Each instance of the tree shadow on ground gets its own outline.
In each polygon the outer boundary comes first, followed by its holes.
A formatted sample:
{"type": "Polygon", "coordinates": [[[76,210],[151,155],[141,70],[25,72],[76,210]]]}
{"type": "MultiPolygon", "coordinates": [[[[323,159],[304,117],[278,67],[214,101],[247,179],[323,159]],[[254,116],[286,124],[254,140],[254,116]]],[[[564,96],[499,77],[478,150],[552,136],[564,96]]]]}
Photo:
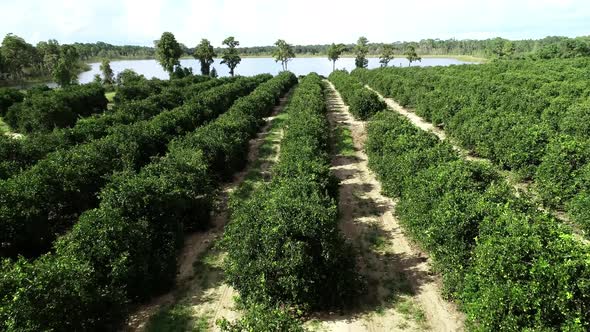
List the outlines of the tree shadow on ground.
{"type": "Polygon", "coordinates": [[[326,97],[327,102],[336,111],[330,111],[328,115],[331,124],[332,172],[340,180],[338,204],[341,230],[347,239],[355,248],[357,260],[357,270],[366,283],[363,294],[358,298],[358,302],[348,309],[344,309],[338,312],[324,312],[316,314],[313,318],[325,321],[351,321],[378,311],[395,307],[403,298],[420,294],[423,285],[432,282],[434,278],[431,272],[424,270],[423,265],[427,258],[418,253],[414,254],[396,245],[395,239],[401,237],[402,230],[393,220],[393,206],[389,201],[377,194],[373,179],[366,169],[366,155],[358,153],[363,147],[365,137],[346,138],[347,133],[339,128],[351,128],[352,123],[349,114],[336,110],[341,107],[345,107],[334,94],[329,93],[326,97]],[[352,149],[355,153],[342,153],[352,149]]]}

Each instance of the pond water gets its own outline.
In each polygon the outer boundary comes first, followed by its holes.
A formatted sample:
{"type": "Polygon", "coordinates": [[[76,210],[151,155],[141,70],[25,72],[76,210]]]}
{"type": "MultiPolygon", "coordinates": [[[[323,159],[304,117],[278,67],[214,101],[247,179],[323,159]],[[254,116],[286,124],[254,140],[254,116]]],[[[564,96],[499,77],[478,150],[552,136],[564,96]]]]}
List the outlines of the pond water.
{"type": "MultiPolygon", "coordinates": [[[[157,60],[131,60],[111,61],[111,67],[116,75],[125,69],[131,69],[138,73],[150,78],[154,77],[162,79],[168,79],[168,75],[156,61],[157,60]]],[[[276,62],[271,58],[243,58],[234,71],[236,75],[250,76],[262,73],[269,73],[274,75],[281,71],[281,64],[276,62]]],[[[332,62],[323,57],[315,58],[296,58],[288,63],[288,69],[297,75],[304,75],[311,72],[315,72],[321,75],[328,76],[332,70],[332,62]]],[[[471,63],[448,58],[426,58],[419,62],[414,62],[411,66],[443,66],[465,64],[471,63]]],[[[96,74],[100,74],[99,63],[90,63],[91,70],[80,74],[78,79],[80,84],[91,82],[96,74]]],[[[354,58],[341,58],[336,63],[336,69],[342,69],[353,70],[355,67],[354,58]]],[[[200,73],[200,65],[198,61],[194,59],[180,59],[182,67],[191,67],[195,74],[200,73]]],[[[220,64],[221,59],[216,59],[212,66],[216,69],[219,76],[229,76],[228,66],[220,64]]],[[[396,58],[388,65],[408,67],[408,62],[406,59],[396,58]]],[[[368,68],[374,68],[379,67],[379,58],[369,58],[368,68]]]]}

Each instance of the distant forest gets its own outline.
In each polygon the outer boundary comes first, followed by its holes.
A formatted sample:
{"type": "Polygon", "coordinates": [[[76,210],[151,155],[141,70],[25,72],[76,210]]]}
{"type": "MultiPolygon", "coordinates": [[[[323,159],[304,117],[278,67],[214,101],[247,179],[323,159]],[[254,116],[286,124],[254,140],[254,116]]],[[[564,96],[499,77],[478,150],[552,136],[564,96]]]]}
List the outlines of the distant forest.
{"type": "MultiPolygon", "coordinates": [[[[396,54],[401,55],[409,45],[414,45],[419,55],[465,55],[488,58],[499,57],[514,57],[518,58],[525,57],[552,58],[562,57],[567,58],[583,56],[590,56],[590,36],[572,38],[555,36],[536,40],[519,40],[513,41],[501,38],[481,40],[462,40],[450,39],[446,40],[434,39],[424,39],[417,42],[396,42],[392,43],[396,54]]],[[[295,45],[293,47],[296,54],[303,55],[326,55],[329,45],[295,45]]],[[[260,46],[258,47],[243,47],[238,49],[241,54],[255,56],[270,54],[275,46],[260,46]]],[[[369,43],[369,55],[379,55],[385,43],[369,43]]],[[[345,53],[352,53],[355,44],[347,44],[345,53]]]]}

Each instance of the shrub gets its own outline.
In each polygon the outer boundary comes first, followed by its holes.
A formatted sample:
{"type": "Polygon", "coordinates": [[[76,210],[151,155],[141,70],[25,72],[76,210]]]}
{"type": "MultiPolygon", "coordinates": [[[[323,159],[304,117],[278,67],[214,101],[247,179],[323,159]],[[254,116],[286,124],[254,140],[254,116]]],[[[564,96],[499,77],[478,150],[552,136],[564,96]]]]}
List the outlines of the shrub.
{"type": "Polygon", "coordinates": [[[74,86],[58,90],[34,92],[36,90],[30,90],[26,99],[21,103],[15,104],[8,108],[6,115],[6,119],[9,124],[18,131],[25,133],[38,132],[47,132],[57,128],[72,127],[79,117],[86,117],[92,114],[104,111],[108,102],[104,94],[104,88],[99,85],[93,84],[86,85],[74,86]]]}
{"type": "Polygon", "coordinates": [[[281,331],[286,332],[304,332],[305,330],[300,321],[293,317],[293,314],[286,310],[281,308],[269,307],[259,304],[252,304],[246,308],[246,312],[243,317],[234,322],[230,322],[225,318],[217,321],[216,323],[222,332],[241,332],[246,331],[269,332],[281,331]]]}
{"type": "Polygon", "coordinates": [[[567,135],[561,135],[554,138],[549,144],[546,152],[536,173],[535,179],[541,198],[550,206],[555,207],[560,206],[573,197],[580,189],[580,181],[576,181],[583,173],[583,167],[590,162],[590,141],[577,138],[567,135]]]}
{"type": "Polygon", "coordinates": [[[0,88],[0,116],[4,117],[7,112],[9,107],[16,103],[21,103],[24,99],[24,94],[17,89],[11,88],[0,88]]]}
{"type": "Polygon", "coordinates": [[[232,202],[231,220],[224,234],[223,246],[228,252],[225,269],[229,281],[240,293],[243,299],[272,306],[285,305],[298,307],[304,310],[342,306],[351,302],[360,289],[354,269],[354,259],[350,246],[346,244],[337,227],[337,208],[333,197],[329,195],[331,179],[326,151],[327,145],[327,123],[324,116],[325,107],[320,78],[317,74],[311,74],[303,79],[294,93],[286,111],[290,115],[286,125],[287,130],[281,144],[281,155],[278,163],[273,170],[273,181],[257,189],[250,198],[243,201],[232,202]]]}
{"type": "Polygon", "coordinates": [[[387,108],[386,104],[372,91],[366,88],[353,76],[344,71],[335,71],[330,74],[329,78],[336,88],[341,94],[343,99],[350,107],[351,112],[357,119],[366,120],[376,113],[387,108]]]}
{"type": "MultiPolygon", "coordinates": [[[[3,277],[0,281],[0,319],[0,329],[31,331],[42,329],[69,330],[115,330],[125,316],[130,302],[139,301],[164,290],[173,283],[176,274],[177,254],[187,229],[205,227],[211,211],[211,199],[220,185],[214,181],[217,177],[205,160],[202,149],[198,146],[184,145],[179,139],[170,149],[168,153],[137,172],[127,171],[116,174],[112,182],[100,192],[101,203],[98,208],[84,212],[71,232],[57,241],[54,252],[31,262],[22,259],[15,263],[6,261],[1,270],[3,277]],[[40,309],[36,305],[48,304],[40,309]]],[[[287,91],[296,81],[294,74],[284,73],[261,85],[240,104],[245,105],[260,105],[255,114],[270,110],[281,94],[287,91]]],[[[239,119],[250,110],[235,106],[223,116],[239,119]]],[[[227,126],[228,133],[235,128],[227,126]]],[[[206,125],[211,126],[221,118],[206,125]]]]}
{"type": "Polygon", "coordinates": [[[95,207],[98,202],[96,195],[104,185],[109,182],[109,175],[114,172],[126,170],[136,170],[150,162],[151,158],[166,151],[167,143],[177,136],[191,131],[205,122],[215,118],[221,113],[226,111],[236,99],[252,91],[259,82],[269,78],[265,76],[237,81],[227,86],[223,85],[211,91],[217,92],[217,97],[209,96],[190,105],[184,105],[176,109],[163,112],[148,120],[137,122],[129,126],[115,126],[108,130],[110,134],[100,139],[81,144],[67,150],[59,150],[50,154],[31,168],[14,177],[0,183],[0,241],[5,243],[4,249],[8,252],[35,255],[46,250],[57,235],[69,229],[82,211],[95,207]]]}

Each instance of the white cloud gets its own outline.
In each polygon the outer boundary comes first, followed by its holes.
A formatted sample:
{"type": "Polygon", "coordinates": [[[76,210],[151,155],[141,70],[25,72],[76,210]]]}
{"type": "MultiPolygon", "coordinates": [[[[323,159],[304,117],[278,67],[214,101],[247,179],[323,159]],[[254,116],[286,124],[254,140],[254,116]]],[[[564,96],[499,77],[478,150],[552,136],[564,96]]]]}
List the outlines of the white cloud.
{"type": "Polygon", "coordinates": [[[309,44],[339,42],[353,42],[363,34],[373,41],[418,40],[424,38],[485,38],[499,36],[510,38],[538,38],[548,35],[575,35],[590,34],[590,2],[583,0],[506,0],[484,1],[452,0],[442,1],[430,0],[406,1],[368,0],[357,2],[326,0],[277,1],[273,0],[211,0],[207,1],[189,0],[58,0],[48,1],[36,0],[26,1],[0,0],[0,35],[12,32],[32,42],[54,38],[62,42],[85,41],[90,42],[100,40],[119,44],[126,43],[149,45],[165,31],[173,32],[180,42],[192,47],[202,38],[208,38],[216,46],[226,37],[233,34],[244,46],[269,45],[280,37],[294,44],[309,44]]]}

